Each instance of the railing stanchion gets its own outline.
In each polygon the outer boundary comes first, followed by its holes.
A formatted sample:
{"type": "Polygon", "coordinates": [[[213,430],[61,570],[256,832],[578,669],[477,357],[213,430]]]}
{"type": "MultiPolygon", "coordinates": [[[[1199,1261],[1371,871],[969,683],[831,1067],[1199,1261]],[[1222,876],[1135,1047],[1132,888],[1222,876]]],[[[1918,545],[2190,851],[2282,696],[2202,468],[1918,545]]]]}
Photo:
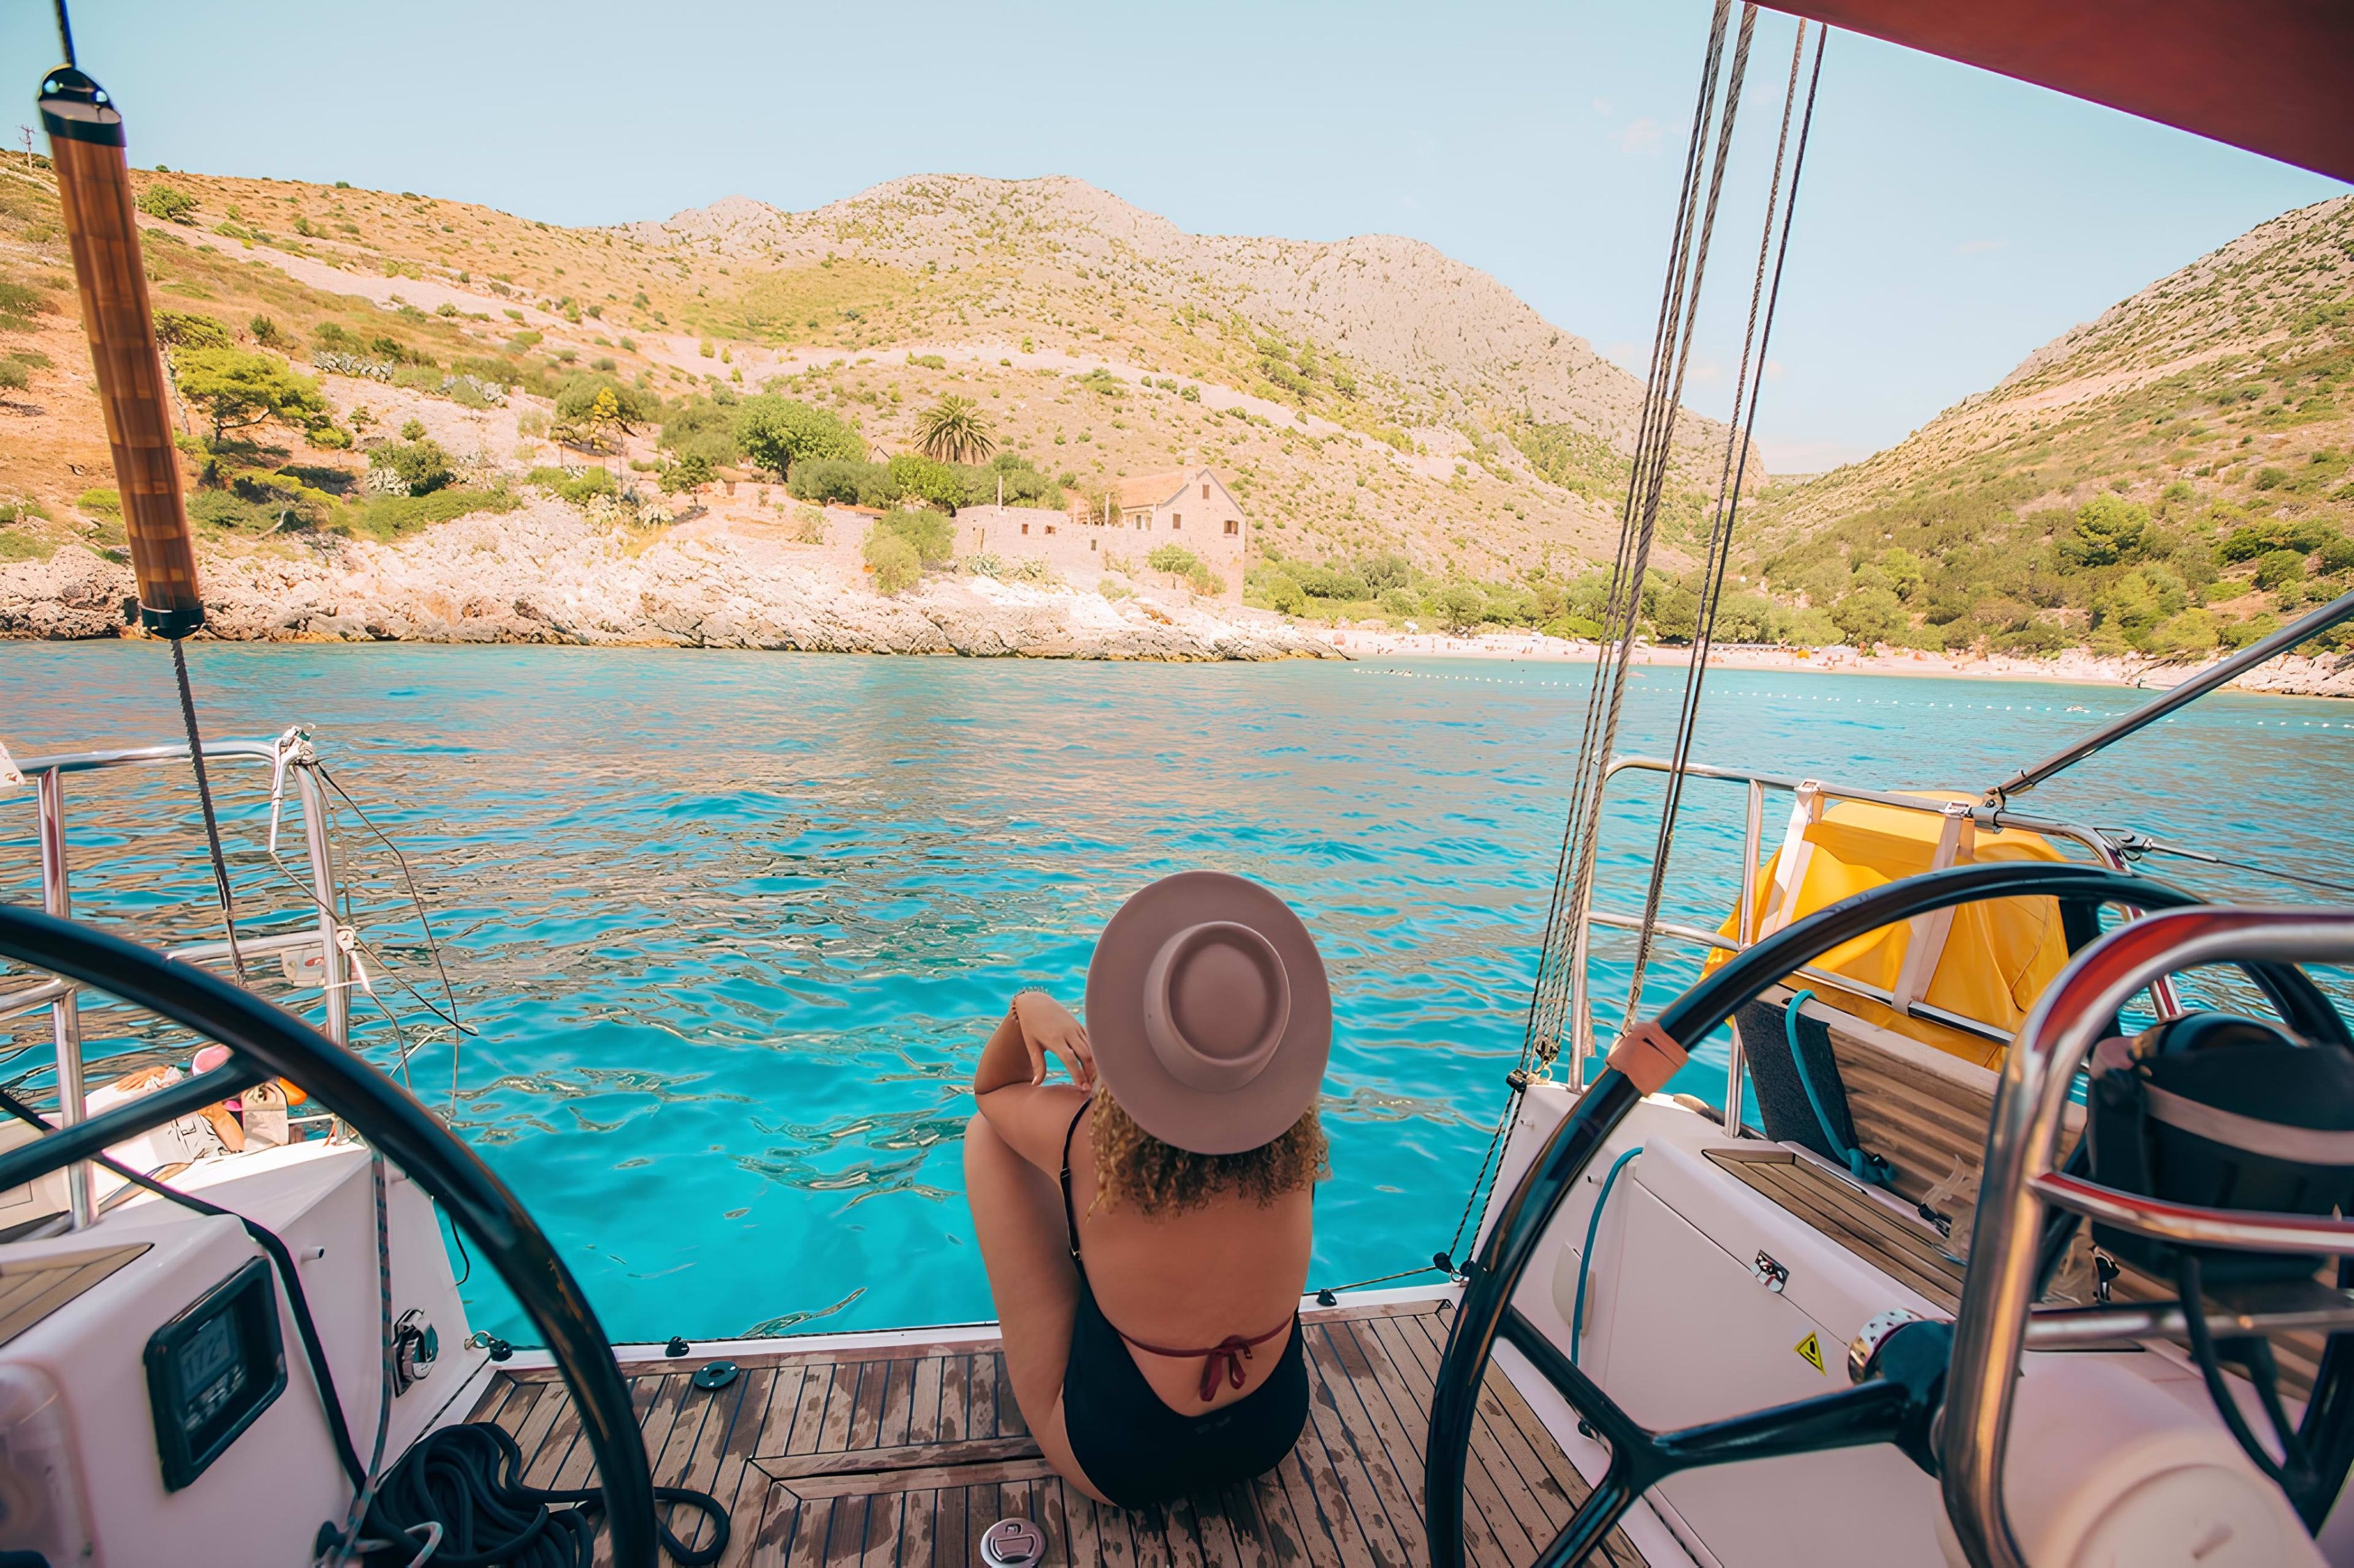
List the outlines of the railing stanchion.
{"type": "MultiPolygon", "coordinates": [[[[44,911],[61,919],[71,916],[64,831],[61,771],[53,768],[37,774],[38,832],[44,911]]],[[[56,1054],[59,1126],[68,1128],[84,1120],[86,1109],[77,992],[69,987],[50,1002],[56,1054]]],[[[70,1229],[81,1230],[95,1223],[96,1213],[89,1161],[77,1161],[65,1168],[70,1229]]]]}
{"type": "Polygon", "coordinates": [[[319,906],[318,921],[323,948],[323,982],[324,987],[326,1035],[337,1044],[348,1047],[349,995],[346,984],[347,966],[340,943],[335,905],[335,882],[323,792],[312,767],[297,765],[294,768],[301,795],[313,894],[319,906]]]}
{"type": "MultiPolygon", "coordinates": [[[[1746,783],[1744,843],[1736,920],[1736,945],[1744,949],[1755,939],[1755,899],[1764,819],[1764,783],[1753,778],[1746,783]]],[[[1738,1031],[1731,1031],[1723,1128],[1732,1137],[1741,1137],[1744,1095],[1744,1061],[1738,1031]]]]}

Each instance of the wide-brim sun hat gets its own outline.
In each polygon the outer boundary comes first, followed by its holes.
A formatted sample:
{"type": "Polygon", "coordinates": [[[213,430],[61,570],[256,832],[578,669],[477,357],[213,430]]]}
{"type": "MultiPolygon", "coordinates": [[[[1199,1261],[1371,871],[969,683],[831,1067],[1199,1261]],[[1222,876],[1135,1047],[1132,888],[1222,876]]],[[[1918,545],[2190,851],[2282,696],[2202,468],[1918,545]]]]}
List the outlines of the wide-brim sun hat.
{"type": "Polygon", "coordinates": [[[1156,1139],[1194,1153],[1232,1155],[1261,1147],[1286,1132],[1316,1100],[1329,1056],[1331,1028],[1331,994],[1320,956],[1305,925],[1278,894],[1243,877],[1217,872],[1188,872],[1163,878],[1132,895],[1108,922],[1097,944],[1086,984],[1087,1027],[1102,1082],[1129,1118],[1156,1139]]]}

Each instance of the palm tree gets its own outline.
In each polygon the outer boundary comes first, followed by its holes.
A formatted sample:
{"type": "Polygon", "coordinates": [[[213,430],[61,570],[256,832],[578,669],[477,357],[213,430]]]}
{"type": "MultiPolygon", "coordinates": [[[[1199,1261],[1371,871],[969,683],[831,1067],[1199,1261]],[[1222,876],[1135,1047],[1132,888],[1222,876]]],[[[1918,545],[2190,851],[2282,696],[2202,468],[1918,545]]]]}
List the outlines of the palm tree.
{"type": "Polygon", "coordinates": [[[949,394],[918,418],[917,432],[919,450],[928,457],[949,462],[979,462],[988,461],[997,446],[988,422],[972,399],[949,394]]]}

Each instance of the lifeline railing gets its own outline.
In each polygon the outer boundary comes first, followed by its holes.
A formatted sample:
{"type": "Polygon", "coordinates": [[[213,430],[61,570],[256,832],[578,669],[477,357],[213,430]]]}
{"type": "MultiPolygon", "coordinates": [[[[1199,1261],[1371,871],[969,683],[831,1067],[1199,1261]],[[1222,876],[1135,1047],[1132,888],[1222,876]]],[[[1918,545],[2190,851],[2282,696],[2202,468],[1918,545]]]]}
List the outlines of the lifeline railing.
{"type": "MultiPolygon", "coordinates": [[[[1771,931],[1757,929],[1755,899],[1767,789],[1791,793],[1809,823],[1819,821],[1834,801],[1864,802],[1941,818],[1945,823],[1930,870],[1955,863],[1977,831],[2020,830],[2074,842],[2109,870],[2130,874],[2123,847],[2101,829],[1970,801],[1949,801],[1743,769],[1687,763],[1686,778],[1744,786],[1747,797],[1734,936],[1660,918],[1650,924],[1654,935],[1728,953],[1743,950],[1771,931]]],[[[1887,1006],[1900,1014],[1915,1017],[2005,1045],[2013,1038],[2010,1028],[1935,1006],[1922,1000],[1951,916],[1949,912],[1914,923],[1931,929],[1917,930],[1894,991],[1810,966],[1795,971],[1812,985],[1887,1006]]],[[[1641,931],[1641,915],[1596,907],[1591,887],[1574,926],[1571,973],[1572,1076],[1575,1086],[1583,1088],[1596,1050],[1589,965],[1591,927],[1641,931]]],[[[1744,1064],[1736,1033],[1729,1058],[1722,1123],[1736,1136],[1742,1127],[1744,1064]]],[[[1672,772],[1675,765],[1665,759],[1632,755],[1613,758],[1602,779],[1603,797],[1612,779],[1624,771],[1672,772]]],[[[2161,976],[2149,987],[2151,1005],[2160,1017],[2171,1017],[2180,1011],[2168,980],[2161,976]]],[[[1803,867],[1785,869],[1794,899],[1803,867]]],[[[1768,925],[1787,923],[1791,910],[1770,911],[1768,925]]]]}
{"type": "MultiPolygon", "coordinates": [[[[2274,1253],[2354,1255],[2354,1219],[2204,1208],[2128,1193],[2056,1170],[2053,1160],[2071,1083],[2112,1017],[2156,980],[2200,966],[2246,960],[2354,964],[2354,910],[2198,907],[2164,911],[2121,927],[2088,948],[2040,1001],[2007,1056],[1991,1120],[1970,1263],[1958,1308],[1937,1446],[1943,1500],[1958,1540],[1974,1568],[2026,1568],[2006,1511],[2002,1482],[2020,1351],[2045,1340],[2032,1301],[2047,1206],[2068,1210],[2117,1229],[2184,1245],[2274,1253]]],[[[2098,1311],[2083,1316],[2082,1332],[2060,1341],[2098,1337],[2105,1328],[2098,1311]]],[[[2343,1292],[2336,1314],[2318,1314],[2330,1327],[2343,1326],[2343,1292]]]]}
{"type": "MultiPolygon", "coordinates": [[[[287,776],[293,777],[302,804],[310,896],[315,907],[314,927],[239,933],[235,950],[243,957],[321,949],[326,1034],[339,1044],[348,1044],[349,1001],[345,975],[345,929],[336,917],[336,883],[324,800],[306,734],[292,728],[274,742],[238,741],[207,743],[203,753],[207,762],[264,763],[272,768],[273,825],[287,776]]],[[[70,917],[72,902],[65,821],[65,779],[69,775],[187,762],[190,749],[184,744],[33,757],[16,761],[14,768],[33,789],[37,809],[42,906],[51,916],[70,917]]],[[[78,983],[61,978],[0,993],[0,1021],[48,1007],[52,1020],[60,1127],[73,1127],[87,1115],[78,983]]],[[[97,1216],[89,1160],[66,1169],[69,1228],[85,1229],[97,1216]]],[[[230,957],[230,943],[221,940],[189,943],[167,949],[167,956],[184,961],[205,962],[230,957]]]]}

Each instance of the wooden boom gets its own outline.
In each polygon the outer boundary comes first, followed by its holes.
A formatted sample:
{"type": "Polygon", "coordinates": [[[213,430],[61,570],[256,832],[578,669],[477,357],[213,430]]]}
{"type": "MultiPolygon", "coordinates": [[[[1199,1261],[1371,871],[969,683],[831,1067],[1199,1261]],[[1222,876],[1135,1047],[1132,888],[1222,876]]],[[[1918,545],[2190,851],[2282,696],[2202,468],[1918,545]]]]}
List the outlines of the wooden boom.
{"type": "Polygon", "coordinates": [[[201,627],[204,616],[164,372],[146,286],[121,115],[99,84],[75,68],[60,67],[45,77],[39,104],[47,131],[127,531],[142,623],[149,632],[177,641],[201,627]]]}

